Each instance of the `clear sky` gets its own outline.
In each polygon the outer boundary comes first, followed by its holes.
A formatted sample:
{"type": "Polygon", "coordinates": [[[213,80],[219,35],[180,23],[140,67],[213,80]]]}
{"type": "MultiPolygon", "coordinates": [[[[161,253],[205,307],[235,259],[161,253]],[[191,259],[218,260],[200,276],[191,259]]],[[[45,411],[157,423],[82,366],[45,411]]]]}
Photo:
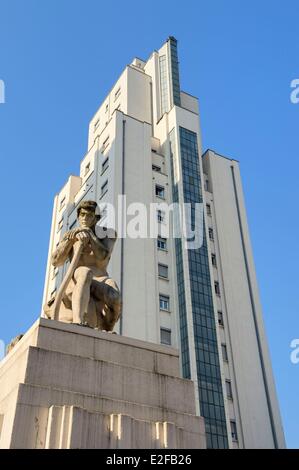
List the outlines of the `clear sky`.
{"type": "Polygon", "coordinates": [[[171,35],[178,39],[182,89],[200,98],[203,146],[240,161],[247,209],[265,322],[288,447],[299,447],[298,423],[299,419],[299,365],[290,362],[290,342],[299,336],[298,257],[298,196],[299,104],[292,104],[290,98],[292,79],[299,79],[299,1],[261,0],[242,1],[238,0],[133,1],[67,0],[0,0],[0,79],[5,82],[6,104],[0,104],[0,140],[1,174],[0,197],[2,209],[0,238],[1,242],[0,299],[1,324],[0,337],[7,343],[11,338],[28,329],[40,312],[48,246],[53,198],[70,173],[78,174],[80,161],[86,152],[88,122],[125,66],[136,56],[145,59],[171,35]]]}

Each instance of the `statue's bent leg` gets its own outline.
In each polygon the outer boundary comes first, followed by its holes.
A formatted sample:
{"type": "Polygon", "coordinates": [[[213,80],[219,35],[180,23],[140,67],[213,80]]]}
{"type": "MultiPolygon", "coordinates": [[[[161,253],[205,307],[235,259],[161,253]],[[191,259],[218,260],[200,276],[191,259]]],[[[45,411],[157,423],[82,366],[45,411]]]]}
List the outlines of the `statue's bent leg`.
{"type": "Polygon", "coordinates": [[[108,331],[112,331],[115,324],[118,320],[120,316],[121,312],[121,297],[120,292],[116,283],[110,278],[105,278],[101,282],[93,280],[92,284],[91,289],[92,294],[97,301],[98,328],[104,330],[108,331]]]}
{"type": "Polygon", "coordinates": [[[74,275],[74,279],[75,283],[72,295],[72,300],[73,322],[76,323],[83,323],[84,316],[87,312],[90,298],[90,287],[92,282],[93,276],[93,271],[86,267],[82,266],[76,269],[74,275]]]}
{"type": "Polygon", "coordinates": [[[85,316],[85,320],[87,325],[92,328],[96,328],[97,326],[97,312],[96,303],[95,299],[91,296],[90,295],[90,300],[89,302],[87,315],[85,316]]]}

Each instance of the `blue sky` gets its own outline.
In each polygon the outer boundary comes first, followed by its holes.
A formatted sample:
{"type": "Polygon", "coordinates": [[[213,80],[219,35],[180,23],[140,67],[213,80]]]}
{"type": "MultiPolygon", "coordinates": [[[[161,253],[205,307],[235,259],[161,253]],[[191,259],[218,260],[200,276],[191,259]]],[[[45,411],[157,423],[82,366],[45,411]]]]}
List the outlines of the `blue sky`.
{"type": "Polygon", "coordinates": [[[0,104],[0,140],[1,172],[0,198],[3,210],[0,237],[2,247],[0,279],[1,290],[0,307],[1,316],[0,337],[6,342],[29,327],[38,316],[41,304],[54,194],[61,188],[69,174],[78,174],[80,161],[86,152],[88,122],[124,67],[136,56],[145,59],[171,35],[178,39],[182,89],[199,97],[200,102],[203,149],[209,148],[240,161],[246,203],[266,328],[288,447],[299,448],[298,421],[299,365],[290,362],[290,341],[299,337],[298,257],[298,149],[299,105],[290,102],[290,82],[299,77],[299,33],[298,26],[299,4],[294,0],[284,2],[273,0],[242,2],[235,0],[157,1],[145,2],[125,1],[104,2],[92,0],[0,0],[0,77],[6,84],[6,104],[0,104]]]}

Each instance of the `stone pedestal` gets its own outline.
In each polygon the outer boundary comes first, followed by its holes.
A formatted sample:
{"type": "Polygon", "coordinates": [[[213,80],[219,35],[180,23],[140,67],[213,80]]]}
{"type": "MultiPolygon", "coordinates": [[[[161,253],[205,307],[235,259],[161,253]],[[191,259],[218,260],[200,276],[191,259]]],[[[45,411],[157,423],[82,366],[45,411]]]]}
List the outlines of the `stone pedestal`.
{"type": "Polygon", "coordinates": [[[195,416],[194,382],[180,378],[178,352],[172,348],[96,331],[91,329],[40,318],[0,364],[0,448],[107,448],[111,449],[124,448],[174,448],[206,448],[203,418],[195,416]]]}

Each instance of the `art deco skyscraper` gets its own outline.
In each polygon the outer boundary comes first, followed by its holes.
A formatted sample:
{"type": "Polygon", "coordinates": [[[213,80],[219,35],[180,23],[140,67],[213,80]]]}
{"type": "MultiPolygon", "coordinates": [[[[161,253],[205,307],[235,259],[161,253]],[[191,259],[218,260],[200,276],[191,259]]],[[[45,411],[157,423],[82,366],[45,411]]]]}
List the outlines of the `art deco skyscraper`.
{"type": "MultiPolygon", "coordinates": [[[[50,256],[64,232],[76,225],[76,208],[83,199],[91,199],[103,204],[112,204],[123,217],[125,210],[124,201],[120,204],[119,195],[125,195],[127,209],[133,203],[141,203],[149,208],[151,203],[190,203],[193,226],[196,203],[203,206],[203,244],[198,249],[187,249],[183,239],[163,236],[162,230],[167,216],[163,209],[156,211],[160,229],[158,236],[137,238],[119,237],[110,262],[110,274],[118,283],[123,295],[123,314],[117,330],[120,334],[152,342],[168,344],[180,350],[182,376],[194,380],[197,400],[197,412],[205,418],[208,448],[279,448],[285,445],[263,323],[245,210],[238,162],[209,150],[202,156],[198,100],[180,89],[177,43],[176,38],[170,37],[158,51],[154,51],[147,61],[136,58],[125,69],[89,124],[88,150],[80,164],[80,176],[71,176],[55,198],[44,295],[44,303],[52,297],[60,284],[67,267],[53,268],[50,263],[50,256]]],[[[136,215],[127,210],[128,220],[136,215]]]]}

